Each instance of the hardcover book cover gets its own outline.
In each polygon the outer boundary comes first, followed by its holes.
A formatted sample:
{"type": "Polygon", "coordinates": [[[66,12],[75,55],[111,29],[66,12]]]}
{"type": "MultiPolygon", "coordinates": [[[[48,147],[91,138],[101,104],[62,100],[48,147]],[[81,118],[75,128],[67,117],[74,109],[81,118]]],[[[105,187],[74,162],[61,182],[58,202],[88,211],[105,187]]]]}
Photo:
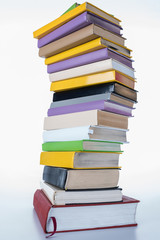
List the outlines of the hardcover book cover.
{"type": "Polygon", "coordinates": [[[97,61],[99,62],[92,63],[77,67],[61,71],[55,73],[49,74],[49,78],[51,82],[56,81],[60,81],[66,79],[92,74],[105,71],[112,70],[116,70],[123,73],[124,74],[133,78],[135,78],[134,74],[134,70],[119,62],[113,59],[106,59],[108,60],[97,61]]]}
{"type": "Polygon", "coordinates": [[[112,15],[107,13],[100,9],[89,3],[86,2],[66,13],[55,20],[51,22],[46,25],[35,31],[34,30],[33,36],[34,38],[38,38],[39,39],[61,26],[75,17],[86,11],[88,11],[94,13],[98,16],[100,16],[109,21],[113,23],[113,24],[121,29],[121,27],[119,24],[120,20],[116,18],[112,15]]]}
{"type": "Polygon", "coordinates": [[[44,46],[39,49],[39,56],[47,58],[52,56],[54,55],[70,49],[86,43],[99,37],[101,37],[105,39],[107,39],[107,43],[111,46],[116,47],[118,48],[117,44],[121,45],[121,51],[126,52],[126,51],[125,47],[123,50],[124,42],[124,38],[123,38],[120,36],[114,34],[109,31],[92,24],[88,26],[77,31],[59,39],[44,46]]]}
{"type": "Polygon", "coordinates": [[[132,68],[132,60],[121,54],[108,48],[103,48],[103,49],[80,55],[81,56],[74,57],[64,60],[51,64],[47,65],[47,72],[50,73],[56,72],[68,69],[75,67],[81,66],[95,62],[105,60],[111,58],[112,58],[126,65],[131,68],[132,68]]]}
{"type": "Polygon", "coordinates": [[[115,83],[119,83],[127,87],[134,89],[135,85],[135,81],[134,79],[119,72],[114,70],[110,71],[108,71],[100,73],[90,74],[91,75],[81,76],[76,78],[66,79],[68,80],[56,81],[52,82],[51,85],[50,90],[56,92],[69,90],[78,88],[101,84],[104,83],[110,83],[114,82],[115,83]]]}
{"type": "Polygon", "coordinates": [[[90,12],[88,12],[86,11],[63,25],[49,33],[45,36],[39,39],[38,40],[38,47],[40,48],[48,44],[49,43],[59,39],[65,36],[81,29],[91,24],[96,24],[96,25],[114,33],[121,37],[120,30],[121,30],[117,25],[113,24],[105,19],[90,12]]]}
{"type": "Polygon", "coordinates": [[[131,50],[125,47],[110,41],[109,41],[106,39],[99,37],[93,40],[75,47],[59,53],[55,55],[49,57],[45,59],[45,64],[47,65],[51,64],[64,60],[74,57],[82,55],[88,53],[105,48],[109,47],[110,48],[124,56],[131,58],[130,54],[131,50]]]}
{"type": "Polygon", "coordinates": [[[92,110],[97,109],[105,111],[113,112],[114,113],[132,117],[132,108],[127,107],[121,104],[117,104],[110,102],[106,102],[102,100],[98,100],[100,101],[84,102],[86,103],[74,104],[72,105],[59,107],[53,108],[48,109],[48,116],[52,116],[77,112],[92,110]]]}
{"type": "Polygon", "coordinates": [[[84,87],[75,89],[67,90],[69,91],[58,92],[53,94],[53,102],[65,100],[69,99],[73,99],[82,97],[93,96],[99,94],[104,94],[111,93],[116,94],[129,99],[135,102],[137,102],[137,91],[133,89],[127,87],[119,83],[107,83],[109,84],[105,84],[93,85],[88,87],[84,87]]]}
{"type": "MultiPolygon", "coordinates": [[[[88,204],[74,205],[59,205],[61,206],[56,205],[52,205],[45,195],[42,190],[37,190],[34,195],[34,199],[33,204],[38,217],[42,227],[45,233],[52,233],[53,231],[57,233],[64,232],[74,231],[91,230],[111,228],[124,227],[130,227],[137,226],[137,224],[134,219],[133,221],[132,219],[132,224],[131,222],[123,224],[115,225],[114,224],[109,226],[105,225],[100,227],[100,226],[89,228],[85,227],[78,229],[71,228],[71,229],[60,230],[61,228],[61,220],[63,223],[63,219],[60,220],[60,218],[56,220],[56,218],[54,215],[50,215],[50,211],[52,208],[56,209],[61,208],[64,212],[66,207],[68,210],[72,210],[72,208],[76,207],[80,208],[79,209],[80,212],[84,207],[93,209],[97,207],[98,206],[117,206],[117,208],[120,204],[120,207],[128,204],[128,206],[134,204],[136,206],[139,201],[135,199],[127,197],[128,196],[123,196],[123,200],[122,202],[110,203],[88,204]],[[53,217],[54,216],[55,218],[56,224],[53,225],[57,227],[56,228],[55,230],[52,224],[52,231],[47,231],[48,229],[47,230],[48,221],[51,221],[51,216],[53,217]]],[[[134,208],[134,213],[136,210],[136,208],[134,208]]]]}

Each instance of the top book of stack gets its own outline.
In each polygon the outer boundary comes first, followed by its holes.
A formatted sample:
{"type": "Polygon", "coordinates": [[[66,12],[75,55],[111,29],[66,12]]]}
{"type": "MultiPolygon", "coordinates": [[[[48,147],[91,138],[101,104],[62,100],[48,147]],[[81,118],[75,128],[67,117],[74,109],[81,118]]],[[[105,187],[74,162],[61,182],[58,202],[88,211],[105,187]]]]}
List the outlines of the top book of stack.
{"type": "Polygon", "coordinates": [[[102,10],[87,2],[86,2],[82,4],[73,9],[61,16],[55,20],[49,23],[37,30],[33,33],[34,38],[40,39],[49,33],[58,28],[69,21],[76,17],[82,13],[86,12],[86,11],[97,15],[98,16],[105,19],[113,24],[118,26],[120,30],[121,28],[120,23],[121,21],[113,16],[114,15],[109,14],[102,10]]]}

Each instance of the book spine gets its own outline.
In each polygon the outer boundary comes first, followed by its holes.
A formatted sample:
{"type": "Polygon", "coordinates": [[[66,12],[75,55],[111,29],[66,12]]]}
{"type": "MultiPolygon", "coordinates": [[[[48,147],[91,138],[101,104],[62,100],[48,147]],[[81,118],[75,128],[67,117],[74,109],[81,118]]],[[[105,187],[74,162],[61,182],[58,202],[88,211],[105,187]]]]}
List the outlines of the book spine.
{"type": "MultiPolygon", "coordinates": [[[[45,131],[43,133],[43,142],[63,141],[71,141],[78,140],[89,139],[89,126],[82,126],[84,127],[68,128],[55,130],[45,131]]],[[[92,133],[91,129],[90,132],[92,133]]]]}
{"type": "Polygon", "coordinates": [[[58,81],[71,78],[80,77],[80,76],[92,74],[109,70],[113,69],[112,64],[112,59],[108,59],[108,60],[101,61],[89,64],[75,68],[74,68],[67,70],[62,71],[50,74],[49,73],[49,78],[51,82],[58,81]]]}
{"type": "Polygon", "coordinates": [[[56,72],[72,68],[88,64],[93,63],[99,61],[105,60],[111,58],[112,58],[122,63],[131,68],[132,68],[132,60],[112,50],[107,48],[102,48],[104,49],[97,50],[89,53],[83,54],[79,56],[70,58],[66,60],[61,61],[51,64],[47,65],[47,72],[50,73],[56,72]]]}
{"type": "Polygon", "coordinates": [[[50,104],[50,108],[53,108],[65,106],[78,104],[88,102],[97,101],[101,100],[106,101],[110,99],[110,93],[105,93],[107,94],[99,94],[91,96],[77,98],[71,99],[60,101],[55,101],[50,104]]]}
{"type": "Polygon", "coordinates": [[[114,92],[114,83],[107,83],[109,84],[104,83],[106,84],[93,85],[89,87],[84,87],[66,91],[54,93],[53,96],[53,102],[72,99],[83,97],[86,97],[95,95],[100,94],[105,94],[109,93],[114,92]]]}
{"type": "Polygon", "coordinates": [[[46,142],[42,144],[42,150],[45,151],[83,151],[83,141],[66,141],[64,142],[46,142]]]}
{"type": "Polygon", "coordinates": [[[58,92],[63,91],[65,91],[78,88],[87,87],[94,85],[97,85],[105,83],[119,83],[130,88],[134,88],[135,83],[136,82],[126,77],[119,74],[118,76],[117,73],[115,78],[114,70],[112,71],[110,71],[88,75],[75,78],[68,79],[60,81],[52,82],[50,86],[50,91],[58,92]]]}
{"type": "Polygon", "coordinates": [[[52,206],[52,205],[48,199],[46,197],[44,193],[40,190],[36,190],[35,194],[34,195],[33,201],[33,205],[38,217],[42,227],[45,233],[46,233],[46,226],[48,215],[49,212],[52,206]]]}
{"type": "Polygon", "coordinates": [[[102,100],[98,101],[96,101],[90,102],[77,104],[75,105],[71,105],[62,107],[52,108],[48,109],[48,116],[52,116],[64,114],[76,112],[86,111],[91,110],[98,109],[103,110],[104,108],[104,101],[102,100]]]}
{"type": "Polygon", "coordinates": [[[48,109],[48,116],[53,116],[58,115],[71,113],[85,111],[98,109],[99,110],[103,110],[115,113],[124,115],[131,116],[131,109],[122,105],[110,102],[104,102],[104,100],[99,100],[101,101],[84,102],[84,103],[69,105],[70,106],[65,106],[61,107],[53,108],[48,109]]]}
{"type": "Polygon", "coordinates": [[[79,6],[73,9],[65,14],[61,16],[55,20],[51,22],[37,30],[33,32],[33,37],[39,39],[43,37],[54,30],[61,26],[75,17],[79,15],[85,11],[86,9],[86,3],[84,3],[79,6]]]}
{"type": "Polygon", "coordinates": [[[43,165],[51,166],[55,167],[70,168],[74,168],[74,158],[75,152],[66,152],[62,151],[64,152],[41,152],[40,160],[40,164],[43,165]]]}
{"type": "Polygon", "coordinates": [[[49,43],[59,39],[67,35],[84,27],[89,25],[91,23],[87,22],[87,12],[86,12],[84,13],[83,13],[77,17],[63,25],[50,33],[38,40],[38,48],[40,48],[49,43]]]}
{"type": "Polygon", "coordinates": [[[97,125],[97,110],[90,110],[92,111],[79,112],[68,114],[45,117],[44,122],[44,130],[51,130],[63,128],[70,128],[83,126],[92,125],[97,125]]]}
{"type": "Polygon", "coordinates": [[[65,189],[65,185],[67,177],[67,170],[63,168],[53,167],[49,166],[45,166],[43,172],[43,180],[48,183],[53,185],[62,189],[65,189]]]}
{"type": "Polygon", "coordinates": [[[81,66],[90,63],[107,59],[109,58],[108,53],[108,49],[105,48],[100,50],[95,51],[85,54],[75,57],[65,60],[58,62],[53,64],[47,65],[47,72],[50,73],[56,72],[68,69],[75,67],[81,66]]]}
{"type": "Polygon", "coordinates": [[[97,39],[90,41],[86,43],[82,44],[78,46],[62,52],[50,57],[46,58],[45,60],[45,64],[48,65],[54,63],[70,58],[74,57],[87,53],[104,48],[101,43],[101,38],[97,38],[97,39]]]}

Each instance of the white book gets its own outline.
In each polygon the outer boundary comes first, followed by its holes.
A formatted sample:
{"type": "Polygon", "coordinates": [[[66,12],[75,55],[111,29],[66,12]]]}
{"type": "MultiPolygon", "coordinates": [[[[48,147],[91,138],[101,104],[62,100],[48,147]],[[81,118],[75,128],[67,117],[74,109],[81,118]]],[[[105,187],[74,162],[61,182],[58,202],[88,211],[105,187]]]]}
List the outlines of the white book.
{"type": "Polygon", "coordinates": [[[41,181],[40,184],[40,186],[42,190],[48,198],[53,205],[57,205],[76,204],[95,203],[113,202],[122,201],[122,194],[121,189],[117,188],[112,189],[92,190],[86,191],[88,190],[83,191],[77,190],[79,191],[66,191],[45,182],[41,181]]]}
{"type": "Polygon", "coordinates": [[[57,222],[57,231],[66,231],[94,229],[110,227],[121,226],[123,227],[137,225],[135,218],[138,201],[134,199],[127,201],[128,197],[123,197],[123,204],[118,203],[106,204],[105,203],[89,205],[87,206],[82,204],[80,205],[67,205],[64,207],[58,206],[56,207],[52,206],[49,211],[47,219],[46,230],[48,232],[53,232],[53,222],[51,221],[51,217],[55,218],[57,222]]]}
{"type": "Polygon", "coordinates": [[[43,131],[43,142],[65,141],[87,140],[101,140],[117,142],[123,142],[123,143],[127,141],[126,136],[126,134],[127,130],[123,129],[114,128],[108,127],[92,126],[88,125],[88,126],[75,127],[71,128],[66,128],[62,129],[54,130],[43,131]]]}
{"type": "Polygon", "coordinates": [[[109,59],[97,62],[73,68],[49,74],[49,78],[51,82],[56,81],[78,77],[85,75],[94,74],[94,73],[106,71],[111,70],[116,70],[129,76],[133,78],[135,78],[134,75],[134,70],[123,64],[113,59],[109,59]]]}

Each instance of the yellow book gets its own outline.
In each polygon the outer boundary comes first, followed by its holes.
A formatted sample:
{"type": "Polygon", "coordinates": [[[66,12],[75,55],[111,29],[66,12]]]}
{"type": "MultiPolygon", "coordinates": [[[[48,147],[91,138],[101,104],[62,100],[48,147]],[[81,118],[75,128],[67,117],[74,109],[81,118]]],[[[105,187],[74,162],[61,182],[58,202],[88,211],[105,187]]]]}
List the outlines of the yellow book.
{"type": "Polygon", "coordinates": [[[42,152],[41,155],[40,160],[40,164],[43,165],[58,167],[76,169],[88,169],[107,168],[121,168],[118,166],[119,162],[119,157],[120,153],[106,152],[82,152],[76,151],[78,152],[73,151],[69,152],[68,151],[66,152],[42,152]]]}
{"type": "Polygon", "coordinates": [[[33,37],[39,39],[51,32],[77,16],[86,11],[93,13],[115,24],[119,26],[120,26],[119,24],[120,20],[114,17],[113,15],[109,14],[93,5],[89,3],[85,2],[77,7],[61,16],[53,21],[49,23],[37,30],[33,32],[33,37]]]}
{"type": "Polygon", "coordinates": [[[74,57],[91,52],[104,48],[109,47],[112,49],[113,48],[115,49],[113,50],[121,54],[130,58],[130,52],[133,51],[129,49],[124,46],[118,44],[103,38],[100,37],[96,39],[80,45],[78,46],[62,52],[58,54],[52,56],[45,59],[45,63],[46,65],[61,61],[66,59],[74,57]]]}
{"type": "Polygon", "coordinates": [[[91,85],[95,85],[104,83],[113,82],[117,82],[122,84],[130,88],[134,88],[135,82],[136,81],[132,78],[126,75],[114,70],[110,70],[112,71],[107,71],[89,75],[68,79],[65,80],[52,82],[51,85],[50,90],[55,92],[64,91],[77,88],[86,87],[91,85]]]}

